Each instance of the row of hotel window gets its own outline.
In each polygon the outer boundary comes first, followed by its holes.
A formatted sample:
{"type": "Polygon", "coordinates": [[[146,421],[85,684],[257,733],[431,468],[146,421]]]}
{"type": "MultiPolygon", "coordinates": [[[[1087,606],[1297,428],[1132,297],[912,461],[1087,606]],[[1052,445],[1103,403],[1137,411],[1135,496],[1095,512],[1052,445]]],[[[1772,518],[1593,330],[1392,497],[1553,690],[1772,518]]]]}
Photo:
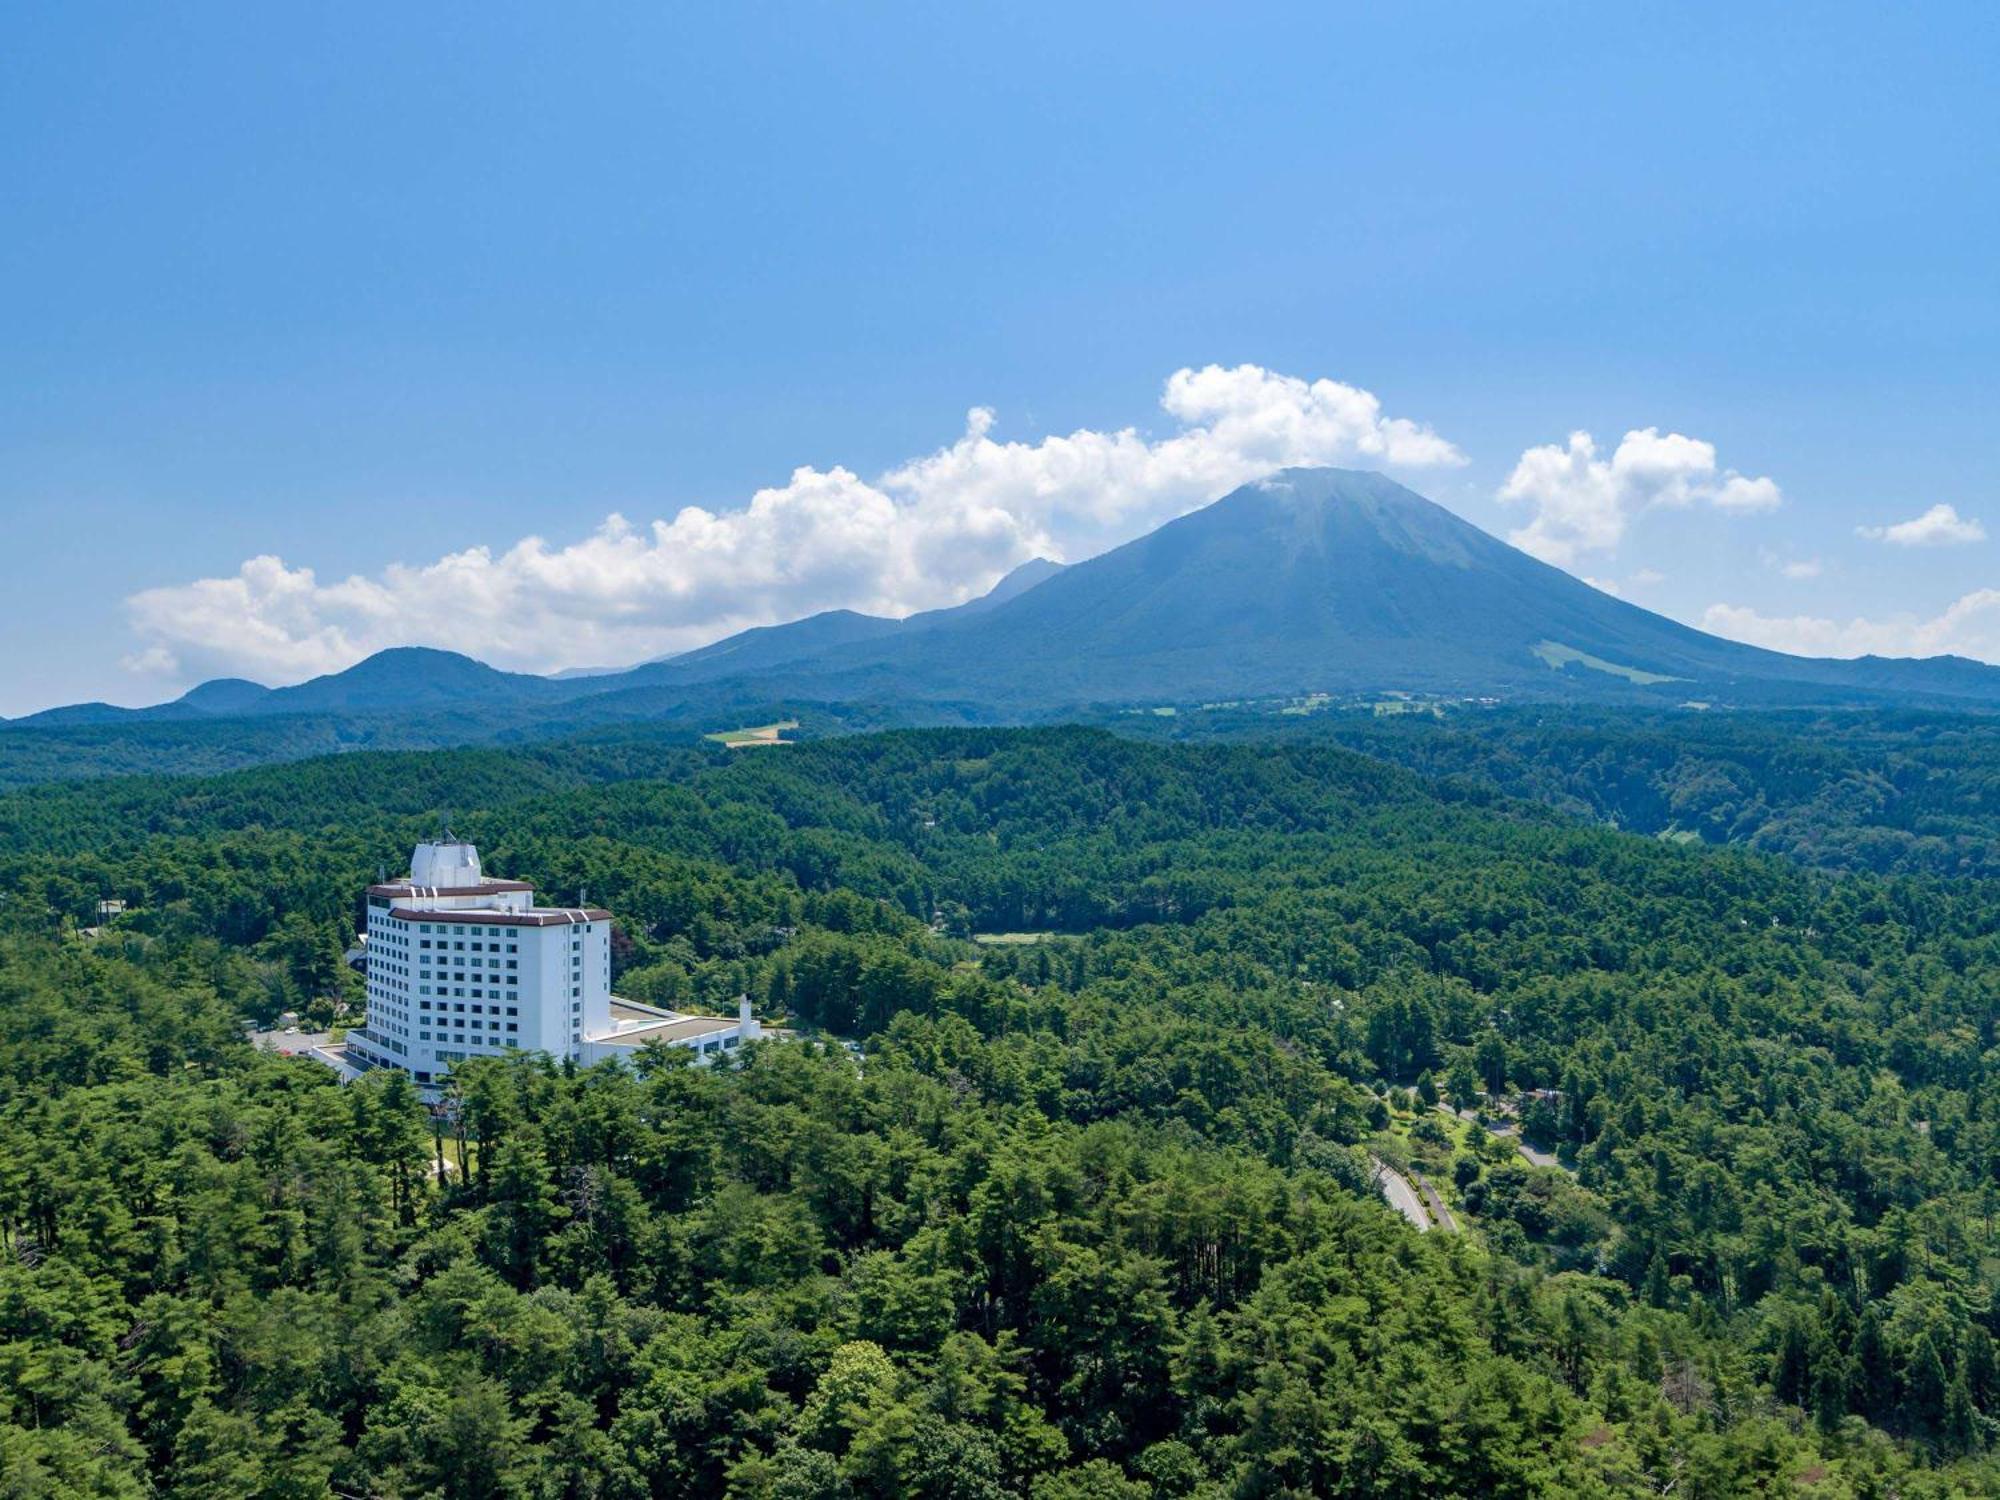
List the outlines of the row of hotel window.
{"type": "MultiPolygon", "coordinates": [[[[448,928],[442,924],[437,927],[438,937],[434,942],[437,950],[467,951],[467,939],[477,939],[483,934],[479,926],[467,928],[448,928]],[[457,934],[454,940],[447,941],[445,934],[449,931],[457,934]]],[[[499,943],[482,944],[475,940],[469,945],[472,952],[499,952],[503,949],[499,943]]],[[[497,938],[503,936],[503,929],[496,927],[483,928],[484,937],[497,938]]],[[[582,937],[572,928],[571,949],[581,949],[582,937]]],[[[409,939],[391,929],[389,935],[407,948],[409,939]]],[[[432,949],[434,945],[430,937],[419,939],[417,946],[421,949],[432,949]]],[[[503,950],[508,953],[518,953],[518,943],[508,941],[503,950]]],[[[431,933],[431,924],[421,924],[419,930],[424,933],[431,933]]]]}
{"type": "MultiPolygon", "coordinates": [[[[495,926],[482,927],[478,925],[465,926],[457,924],[437,923],[439,924],[423,923],[418,925],[419,934],[431,934],[434,930],[440,937],[449,934],[473,937],[483,936],[498,938],[504,935],[505,929],[495,926]]],[[[392,926],[389,930],[393,933],[396,929],[392,926]]],[[[573,936],[573,942],[581,940],[573,936]]],[[[422,943],[427,947],[430,943],[422,943]]]]}
{"type": "MultiPolygon", "coordinates": [[[[463,1046],[518,1049],[520,1045],[518,1038],[483,1037],[475,1036],[468,1040],[464,1034],[451,1035],[440,1031],[435,1038],[439,1042],[451,1042],[463,1046]]],[[[387,1037],[375,1037],[375,1042],[400,1056],[408,1056],[409,1049],[406,1043],[387,1037]]],[[[437,1052],[439,1060],[461,1060],[465,1054],[437,1052]]],[[[431,1033],[420,1033],[420,1040],[431,1041],[431,1033]]],[[[429,1081],[420,1075],[420,1081],[429,1081]]],[[[574,1034],[572,1040],[579,1040],[574,1034]]]]}

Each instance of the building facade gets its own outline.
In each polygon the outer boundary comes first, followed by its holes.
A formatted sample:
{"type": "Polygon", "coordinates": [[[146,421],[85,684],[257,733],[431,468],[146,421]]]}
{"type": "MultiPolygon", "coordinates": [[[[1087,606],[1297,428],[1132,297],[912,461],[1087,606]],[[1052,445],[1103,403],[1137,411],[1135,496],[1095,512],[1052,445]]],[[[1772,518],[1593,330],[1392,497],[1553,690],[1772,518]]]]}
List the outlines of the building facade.
{"type": "Polygon", "coordinates": [[[736,1019],[684,1015],[612,997],[610,983],[610,913],[600,908],[537,906],[530,883],[486,877],[473,844],[450,839],[417,845],[407,878],[368,887],[365,943],[367,1024],[346,1034],[345,1061],[354,1068],[397,1067],[421,1085],[436,1086],[457,1062],[527,1050],[588,1064],[631,1055],[650,1042],[689,1048],[704,1062],[761,1034],[745,1000],[736,1019]]]}

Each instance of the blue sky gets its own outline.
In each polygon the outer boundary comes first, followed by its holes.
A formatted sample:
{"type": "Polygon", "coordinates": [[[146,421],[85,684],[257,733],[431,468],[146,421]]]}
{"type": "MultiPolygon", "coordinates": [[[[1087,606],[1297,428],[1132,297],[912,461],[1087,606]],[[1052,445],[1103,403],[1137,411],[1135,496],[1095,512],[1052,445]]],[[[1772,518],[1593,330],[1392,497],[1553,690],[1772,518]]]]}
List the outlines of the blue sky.
{"type": "Polygon", "coordinates": [[[296,679],[393,640],[428,641],[529,669],[639,659],[759,619],[837,604],[892,610],[950,602],[1033,549],[1086,556],[1278,457],[1383,464],[1428,495],[1651,608],[1767,643],[1836,652],[1959,650],[2000,660],[2000,89],[2000,12],[1989,6],[1051,6],[421,7],[16,7],[0,25],[0,482],[0,715],[78,699],[153,702],[208,674],[296,679]]]}

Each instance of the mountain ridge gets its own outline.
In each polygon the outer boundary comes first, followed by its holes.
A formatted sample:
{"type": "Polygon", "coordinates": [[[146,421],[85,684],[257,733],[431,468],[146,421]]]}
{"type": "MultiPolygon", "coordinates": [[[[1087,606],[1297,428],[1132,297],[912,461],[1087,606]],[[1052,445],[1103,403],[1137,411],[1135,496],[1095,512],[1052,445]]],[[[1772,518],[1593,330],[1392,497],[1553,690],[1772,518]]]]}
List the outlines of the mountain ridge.
{"type": "Polygon", "coordinates": [[[1517,549],[1379,473],[1295,468],[1252,483],[1089,561],[1065,566],[1039,559],[1015,569],[978,600],[897,620],[840,609],[751,630],[636,668],[550,677],[504,671],[458,653],[417,646],[384,650],[343,671],[278,689],[218,678],[151,709],[74,704],[11,722],[6,730],[115,732],[126,724],[322,715],[393,719],[442,714],[462,715],[467,739],[782,701],[905,705],[916,716],[948,704],[954,717],[1035,718],[1087,706],[1390,692],[1448,697],[1670,704],[1691,699],[1751,705],[1940,700],[1959,707],[2000,706],[2000,669],[1964,658],[1800,658],[1722,639],[1613,597],[1517,549]]]}
{"type": "Polygon", "coordinates": [[[956,618],[918,636],[883,634],[829,645],[808,673],[778,672],[789,694],[899,694],[979,699],[1010,710],[1114,701],[1190,702],[1208,698],[1384,690],[1473,697],[1592,697],[1660,703],[1665,689],[1709,689],[1789,702],[1819,691],[2000,700],[2000,668],[1950,658],[1847,661],[1794,657],[1715,637],[1611,596],[1518,550],[1389,479],[1363,470],[1291,470],[1245,487],[1115,549],[1065,570],[989,610],[956,618]],[[1544,646],[1563,648],[1569,665],[1552,663],[1544,646]],[[1647,685],[1627,672],[1667,679],[1647,685]]]}

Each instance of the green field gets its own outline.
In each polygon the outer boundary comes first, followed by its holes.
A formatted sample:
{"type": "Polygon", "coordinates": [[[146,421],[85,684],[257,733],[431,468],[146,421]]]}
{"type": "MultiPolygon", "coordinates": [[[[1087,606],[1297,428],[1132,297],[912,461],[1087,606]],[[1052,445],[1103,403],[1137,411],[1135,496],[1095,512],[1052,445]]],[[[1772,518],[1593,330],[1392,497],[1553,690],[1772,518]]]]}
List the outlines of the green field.
{"type": "Polygon", "coordinates": [[[703,738],[734,748],[761,745],[785,744],[794,743],[781,737],[784,732],[798,729],[799,725],[797,720],[786,720],[763,725],[709,733],[703,738]]]}
{"type": "Polygon", "coordinates": [[[1638,685],[1655,685],[1687,679],[1617,664],[1565,644],[1544,640],[1533,647],[1533,654],[1551,668],[1561,670],[1573,664],[1626,679],[1638,685]]]}

